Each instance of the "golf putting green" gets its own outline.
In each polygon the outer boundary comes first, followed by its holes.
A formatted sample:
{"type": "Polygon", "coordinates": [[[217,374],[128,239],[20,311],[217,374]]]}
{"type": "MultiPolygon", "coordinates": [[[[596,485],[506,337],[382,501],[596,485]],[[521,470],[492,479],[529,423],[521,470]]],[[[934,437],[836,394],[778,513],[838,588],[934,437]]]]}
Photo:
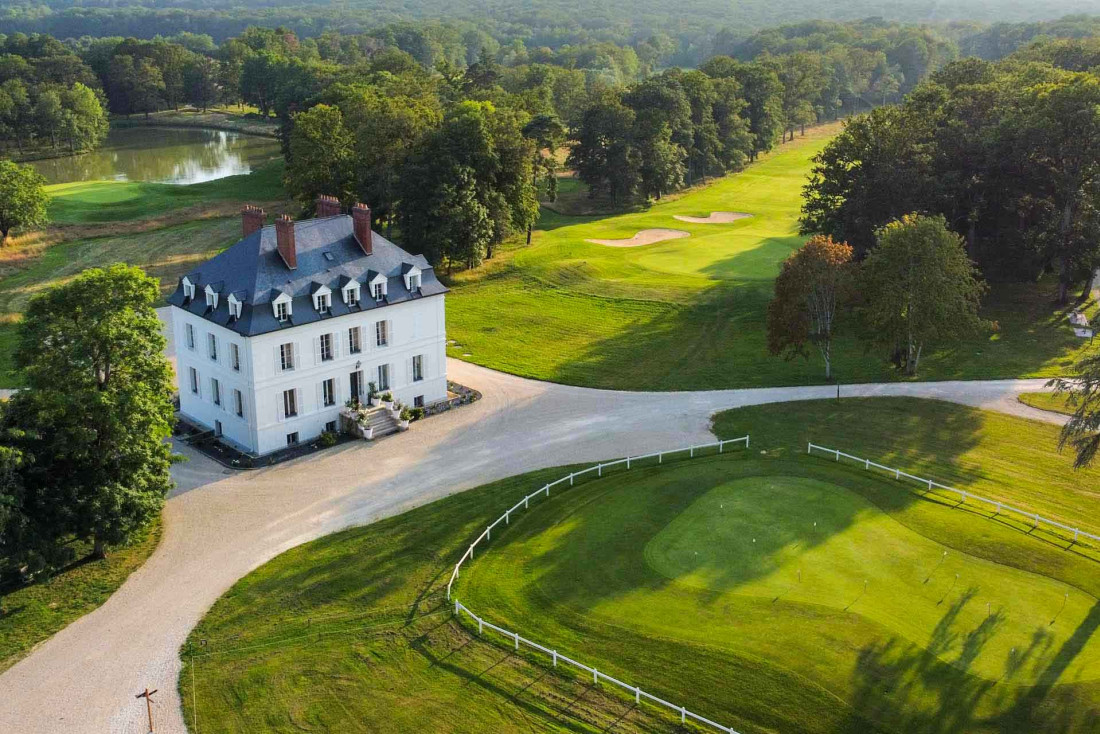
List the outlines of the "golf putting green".
{"type": "MultiPolygon", "coordinates": [[[[715,654],[795,675],[860,710],[892,709],[887,718],[910,722],[932,714],[945,688],[975,692],[967,716],[992,718],[1011,714],[1037,687],[1073,690],[1072,696],[1095,706],[1100,686],[1100,604],[1095,596],[1058,579],[1017,567],[988,552],[991,547],[1032,547],[1037,557],[1052,552],[1049,546],[1016,529],[909,495],[913,502],[904,510],[883,511],[853,487],[889,481],[822,465],[748,460],[742,463],[707,461],[641,470],[584,484],[530,510],[465,569],[456,593],[463,603],[490,620],[583,660],[621,635],[682,644],[681,666],[714,665],[715,654]],[[941,521],[943,532],[927,533],[929,521],[941,521]]],[[[640,668],[636,657],[630,679],[653,686],[678,673],[675,667],[640,668]]]]}

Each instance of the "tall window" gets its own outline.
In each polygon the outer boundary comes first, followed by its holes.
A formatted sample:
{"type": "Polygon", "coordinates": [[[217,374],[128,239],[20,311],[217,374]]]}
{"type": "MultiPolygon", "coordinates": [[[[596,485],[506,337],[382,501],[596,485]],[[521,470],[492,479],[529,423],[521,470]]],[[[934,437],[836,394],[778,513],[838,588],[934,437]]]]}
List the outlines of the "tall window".
{"type": "Polygon", "coordinates": [[[423,366],[423,355],[417,355],[412,358],[412,377],[413,381],[420,381],[424,379],[423,366]]]}
{"type": "Polygon", "coordinates": [[[413,275],[409,277],[409,288],[410,292],[415,292],[419,290],[421,286],[421,275],[413,275]]]}
{"type": "Polygon", "coordinates": [[[332,377],[322,382],[322,390],[323,404],[326,408],[335,405],[336,400],[335,393],[335,381],[332,377]]]}
{"type": "Polygon", "coordinates": [[[330,361],[334,358],[333,347],[333,336],[331,333],[321,334],[320,341],[320,353],[321,361],[330,361]]]}
{"type": "Polygon", "coordinates": [[[283,394],[283,399],[284,415],[288,418],[297,416],[298,412],[296,389],[285,390],[283,394]]]}
{"type": "Polygon", "coordinates": [[[346,296],[346,302],[349,307],[357,305],[359,300],[359,288],[349,288],[345,290],[346,296]]]}
{"type": "Polygon", "coordinates": [[[211,395],[214,405],[219,406],[221,405],[220,385],[218,379],[211,378],[211,395]]]}
{"type": "Polygon", "coordinates": [[[380,321],[376,323],[376,346],[382,347],[388,345],[389,339],[389,334],[388,321],[380,321]]]}
{"type": "Polygon", "coordinates": [[[276,303],[276,317],[279,322],[286,322],[289,317],[289,310],[287,302],[276,303]]]}
{"type": "Polygon", "coordinates": [[[232,369],[239,372],[240,370],[240,354],[239,345],[236,343],[230,343],[230,349],[231,365],[232,369]]]}
{"type": "Polygon", "coordinates": [[[282,370],[286,371],[294,369],[294,352],[292,343],[287,343],[280,345],[280,361],[282,370]]]}
{"type": "Polygon", "coordinates": [[[195,349],[195,343],[194,328],[192,324],[189,323],[185,325],[186,340],[187,346],[191,350],[195,349]]]}
{"type": "Polygon", "coordinates": [[[208,336],[208,353],[211,360],[216,361],[218,356],[217,351],[217,341],[216,336],[211,332],[208,336]]]}
{"type": "Polygon", "coordinates": [[[378,366],[378,389],[381,391],[385,391],[390,389],[390,370],[388,364],[383,364],[378,366]]]}
{"type": "Polygon", "coordinates": [[[330,310],[330,300],[331,296],[328,294],[324,294],[317,297],[317,309],[320,314],[327,314],[330,310]]]}
{"type": "Polygon", "coordinates": [[[349,354],[356,354],[361,352],[361,327],[353,327],[348,330],[349,354]]]}
{"type": "Polygon", "coordinates": [[[193,394],[199,394],[199,379],[197,371],[194,367],[189,368],[191,390],[193,394]]]}
{"type": "Polygon", "coordinates": [[[237,389],[234,389],[234,408],[235,412],[238,417],[243,417],[244,415],[243,395],[241,391],[237,389]]]}

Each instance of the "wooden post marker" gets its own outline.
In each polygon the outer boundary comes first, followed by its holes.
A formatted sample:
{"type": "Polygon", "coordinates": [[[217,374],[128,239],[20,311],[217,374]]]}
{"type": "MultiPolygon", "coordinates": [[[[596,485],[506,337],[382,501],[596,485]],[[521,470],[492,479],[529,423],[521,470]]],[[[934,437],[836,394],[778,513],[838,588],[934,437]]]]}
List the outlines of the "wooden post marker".
{"type": "Polygon", "coordinates": [[[147,687],[143,692],[136,695],[136,699],[145,698],[147,707],[147,711],[149,726],[149,732],[154,732],[154,724],[151,706],[151,696],[157,692],[157,689],[150,691],[147,687]]]}

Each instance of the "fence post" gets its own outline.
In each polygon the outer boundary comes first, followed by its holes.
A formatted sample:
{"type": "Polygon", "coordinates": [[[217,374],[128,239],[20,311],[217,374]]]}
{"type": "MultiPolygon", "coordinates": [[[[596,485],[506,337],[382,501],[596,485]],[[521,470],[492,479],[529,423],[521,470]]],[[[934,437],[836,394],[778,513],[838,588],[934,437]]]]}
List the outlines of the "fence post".
{"type": "Polygon", "coordinates": [[[999,515],[999,514],[1001,510],[1001,504],[999,501],[996,505],[995,516],[999,515]]]}
{"type": "Polygon", "coordinates": [[[524,503],[525,509],[529,509],[529,502],[530,496],[529,495],[525,497],[524,503]]]}
{"type": "Polygon", "coordinates": [[[839,462],[840,454],[839,450],[835,450],[835,459],[838,463],[839,462]]]}
{"type": "Polygon", "coordinates": [[[896,480],[900,481],[900,469],[896,469],[895,472],[895,476],[896,480]]]}
{"type": "Polygon", "coordinates": [[[750,448],[751,437],[752,436],[748,435],[745,437],[746,441],[746,449],[750,448]]]}
{"type": "Polygon", "coordinates": [[[1079,529],[1075,528],[1074,531],[1074,542],[1075,544],[1078,540],[1079,533],[1079,529]]]}
{"type": "Polygon", "coordinates": [[[865,462],[865,470],[869,470],[869,467],[870,463],[869,459],[866,459],[865,462]]]}
{"type": "Polygon", "coordinates": [[[491,540],[491,527],[487,527],[486,532],[486,538],[487,540],[491,540]]]}
{"type": "Polygon", "coordinates": [[[510,524],[510,510],[505,513],[506,524],[510,524]]]}
{"type": "Polygon", "coordinates": [[[724,441],[719,440],[718,444],[719,448],[719,453],[723,453],[724,441]]]}
{"type": "Polygon", "coordinates": [[[628,456],[627,458],[626,456],[626,463],[627,469],[630,469],[631,459],[632,458],[628,456]]]}
{"type": "Polygon", "coordinates": [[[686,722],[686,707],[681,706],[680,710],[681,712],[681,721],[682,723],[686,722]]]}
{"type": "Polygon", "coordinates": [[[598,673],[594,667],[593,669],[593,677],[594,685],[598,685],[598,673]]]}
{"type": "Polygon", "coordinates": [[[636,686],[635,689],[635,701],[636,703],[640,703],[640,688],[636,686]]]}
{"type": "Polygon", "coordinates": [[[602,463],[600,463],[597,468],[598,470],[598,477],[602,477],[602,463]]]}
{"type": "Polygon", "coordinates": [[[519,638],[518,633],[513,633],[514,635],[515,649],[518,650],[519,648],[519,638]]]}
{"type": "Polygon", "coordinates": [[[663,464],[663,452],[661,452],[658,454],[659,464],[663,464]]]}
{"type": "Polygon", "coordinates": [[[455,601],[455,612],[454,610],[455,615],[459,615],[459,607],[460,605],[457,599],[455,601]]]}
{"type": "Polygon", "coordinates": [[[570,482],[570,486],[573,486],[574,484],[574,475],[572,472],[569,476],[570,482]]]}
{"type": "Polygon", "coordinates": [[[811,453],[812,443],[808,442],[807,447],[807,454],[809,454],[811,453]]]}
{"type": "Polygon", "coordinates": [[[483,632],[483,621],[480,617],[478,620],[479,624],[479,634],[480,636],[483,632]]]}
{"type": "Polygon", "coordinates": [[[689,458],[693,458],[694,454],[694,446],[691,446],[689,450],[689,458]]]}
{"type": "Polygon", "coordinates": [[[558,654],[556,650],[554,650],[552,654],[553,654],[553,666],[557,668],[557,662],[558,654]]]}

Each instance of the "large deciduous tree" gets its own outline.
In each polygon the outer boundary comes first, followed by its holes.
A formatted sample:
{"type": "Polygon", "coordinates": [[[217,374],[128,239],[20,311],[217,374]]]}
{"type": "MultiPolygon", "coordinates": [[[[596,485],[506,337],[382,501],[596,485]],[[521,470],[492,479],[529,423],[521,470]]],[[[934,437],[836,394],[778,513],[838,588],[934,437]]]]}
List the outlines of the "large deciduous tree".
{"type": "Polygon", "coordinates": [[[354,138],[344,123],[343,116],[339,108],[321,104],[294,116],[289,143],[289,152],[284,179],[288,192],[302,203],[307,209],[312,207],[320,195],[330,195],[350,204],[354,196],[354,138]]]}
{"type": "Polygon", "coordinates": [[[20,325],[15,361],[25,374],[26,386],[13,397],[5,416],[10,426],[25,431],[27,438],[19,447],[33,459],[23,472],[24,512],[57,537],[72,536],[92,540],[97,555],[103,556],[108,545],[124,542],[159,513],[171,484],[169,467],[173,459],[168,439],[174,421],[172,372],[163,351],[166,343],[153,305],[159,298],[158,282],[135,267],[118,264],[106,269],[92,269],[33,298],[20,325]]]}
{"type": "Polygon", "coordinates": [[[0,160],[0,245],[5,243],[11,230],[17,227],[29,228],[44,225],[47,220],[47,197],[44,178],[28,165],[21,165],[5,160],[0,160]]]}
{"type": "Polygon", "coordinates": [[[988,326],[979,316],[980,299],[986,289],[973,262],[968,258],[962,238],[949,230],[943,217],[909,214],[879,231],[877,244],[862,264],[858,280],[858,289],[861,297],[860,316],[869,338],[892,349],[895,359],[909,375],[915,374],[925,347],[934,342],[951,341],[974,333],[988,326]]]}
{"type": "Polygon", "coordinates": [[[826,378],[832,377],[832,347],[839,307],[845,297],[851,278],[853,249],[845,243],[834,242],[830,237],[818,235],[812,238],[785,261],[775,283],[775,296],[767,309],[767,329],[768,349],[774,355],[782,355],[789,359],[799,356],[807,357],[807,344],[814,345],[823,358],[826,378]]]}

